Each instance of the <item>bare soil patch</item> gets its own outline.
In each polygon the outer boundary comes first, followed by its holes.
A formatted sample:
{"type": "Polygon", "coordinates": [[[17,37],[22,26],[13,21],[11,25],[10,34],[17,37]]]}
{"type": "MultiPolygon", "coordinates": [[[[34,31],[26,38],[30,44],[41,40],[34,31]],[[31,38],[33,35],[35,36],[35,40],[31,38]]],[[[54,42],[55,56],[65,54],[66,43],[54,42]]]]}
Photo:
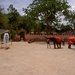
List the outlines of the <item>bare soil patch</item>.
{"type": "Polygon", "coordinates": [[[0,49],[0,75],[75,75],[75,49],[72,45],[72,49],[68,49],[68,48],[67,44],[60,49],[54,49],[52,44],[51,47],[52,48],[47,48],[47,46],[45,42],[35,42],[30,44],[26,42],[13,42],[11,46],[9,43],[10,49],[6,50],[4,49],[0,49]]]}

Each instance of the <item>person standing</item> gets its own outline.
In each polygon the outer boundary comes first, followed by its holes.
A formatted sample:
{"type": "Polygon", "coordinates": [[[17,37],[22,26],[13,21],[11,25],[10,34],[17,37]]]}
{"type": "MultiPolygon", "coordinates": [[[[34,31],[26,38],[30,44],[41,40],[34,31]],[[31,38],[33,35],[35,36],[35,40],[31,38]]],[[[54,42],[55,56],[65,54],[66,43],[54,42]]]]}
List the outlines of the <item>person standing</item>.
{"type": "Polygon", "coordinates": [[[8,47],[9,38],[9,34],[6,32],[5,31],[3,39],[4,43],[4,46],[6,50],[8,47]]]}
{"type": "Polygon", "coordinates": [[[62,42],[63,45],[65,45],[65,39],[63,39],[62,42]]]}

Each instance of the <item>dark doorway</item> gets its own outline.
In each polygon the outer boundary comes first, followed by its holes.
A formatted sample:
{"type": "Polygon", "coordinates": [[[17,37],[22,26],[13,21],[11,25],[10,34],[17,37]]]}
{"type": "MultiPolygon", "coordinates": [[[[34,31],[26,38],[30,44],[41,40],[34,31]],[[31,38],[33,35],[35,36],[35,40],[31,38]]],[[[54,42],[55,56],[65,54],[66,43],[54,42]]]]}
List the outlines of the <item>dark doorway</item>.
{"type": "Polygon", "coordinates": [[[25,41],[25,33],[24,32],[20,32],[20,42],[21,40],[25,41]]]}
{"type": "Polygon", "coordinates": [[[21,40],[25,41],[25,31],[22,27],[20,30],[20,42],[21,40]]]}

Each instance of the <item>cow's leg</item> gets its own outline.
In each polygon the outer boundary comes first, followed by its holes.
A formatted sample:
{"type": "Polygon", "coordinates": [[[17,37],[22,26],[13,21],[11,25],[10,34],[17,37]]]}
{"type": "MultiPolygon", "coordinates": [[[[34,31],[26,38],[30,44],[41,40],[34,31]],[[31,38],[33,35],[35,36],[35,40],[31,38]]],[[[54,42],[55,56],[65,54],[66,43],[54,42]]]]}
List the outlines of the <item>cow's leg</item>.
{"type": "Polygon", "coordinates": [[[57,43],[57,48],[59,48],[59,43],[57,43]]]}
{"type": "Polygon", "coordinates": [[[60,48],[60,44],[58,42],[57,48],[60,48]]]}
{"type": "Polygon", "coordinates": [[[68,48],[72,49],[71,48],[71,44],[68,44],[68,48]]]}
{"type": "Polygon", "coordinates": [[[54,49],[56,49],[56,43],[54,41],[53,45],[54,43],[54,49]]]}
{"type": "Polygon", "coordinates": [[[61,48],[61,43],[59,43],[59,48],[61,48]]]}
{"type": "Polygon", "coordinates": [[[61,42],[60,44],[60,49],[61,47],[61,42]]]}
{"type": "Polygon", "coordinates": [[[59,42],[55,43],[57,44],[57,48],[61,48],[61,43],[59,42]]]}

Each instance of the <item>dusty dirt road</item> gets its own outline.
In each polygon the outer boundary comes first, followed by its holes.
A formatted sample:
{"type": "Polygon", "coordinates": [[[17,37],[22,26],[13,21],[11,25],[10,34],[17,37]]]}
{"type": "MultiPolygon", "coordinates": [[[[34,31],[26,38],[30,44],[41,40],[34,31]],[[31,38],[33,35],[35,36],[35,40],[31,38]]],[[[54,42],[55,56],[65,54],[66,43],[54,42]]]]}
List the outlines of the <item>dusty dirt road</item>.
{"type": "Polygon", "coordinates": [[[2,49],[0,49],[0,75],[75,75],[75,49],[73,46],[72,49],[68,49],[67,46],[68,45],[62,46],[62,49],[53,49],[53,46],[51,45],[52,48],[50,49],[51,48],[47,48],[46,43],[40,42],[36,42],[29,44],[26,42],[14,42],[12,43],[14,44],[10,45],[10,49],[6,50],[2,49]]]}

